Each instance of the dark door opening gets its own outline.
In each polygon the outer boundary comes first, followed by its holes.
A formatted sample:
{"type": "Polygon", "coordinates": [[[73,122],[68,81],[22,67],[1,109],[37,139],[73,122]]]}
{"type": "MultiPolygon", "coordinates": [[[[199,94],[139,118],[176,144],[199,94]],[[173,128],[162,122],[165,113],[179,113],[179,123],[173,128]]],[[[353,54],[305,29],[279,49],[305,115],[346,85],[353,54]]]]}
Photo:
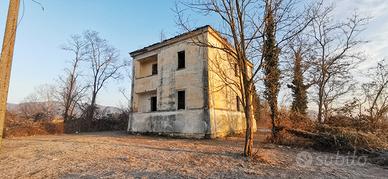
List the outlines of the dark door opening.
{"type": "Polygon", "coordinates": [[[151,111],[157,111],[157,97],[155,96],[153,97],[151,97],[150,100],[151,111]]]}
{"type": "Polygon", "coordinates": [[[181,109],[185,109],[185,91],[178,91],[178,110],[181,109]]]}

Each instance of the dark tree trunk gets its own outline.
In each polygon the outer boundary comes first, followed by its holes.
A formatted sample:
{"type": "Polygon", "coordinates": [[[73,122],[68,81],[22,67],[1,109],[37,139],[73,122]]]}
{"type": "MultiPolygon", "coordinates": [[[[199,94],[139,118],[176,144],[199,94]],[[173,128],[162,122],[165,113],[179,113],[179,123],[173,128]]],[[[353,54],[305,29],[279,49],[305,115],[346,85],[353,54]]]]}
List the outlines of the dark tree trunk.
{"type": "Polygon", "coordinates": [[[245,94],[245,99],[246,103],[245,104],[245,108],[246,128],[245,142],[244,149],[244,156],[246,157],[250,157],[252,156],[253,140],[254,131],[253,130],[254,120],[253,116],[252,103],[251,85],[249,85],[244,92],[245,94]]]}

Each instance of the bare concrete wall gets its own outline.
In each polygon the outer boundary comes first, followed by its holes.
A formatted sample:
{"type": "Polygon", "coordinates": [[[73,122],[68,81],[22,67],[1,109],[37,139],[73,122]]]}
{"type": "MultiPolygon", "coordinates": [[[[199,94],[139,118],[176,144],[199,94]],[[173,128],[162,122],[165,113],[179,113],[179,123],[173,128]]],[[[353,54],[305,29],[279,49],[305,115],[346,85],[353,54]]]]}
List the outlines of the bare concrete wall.
{"type": "Polygon", "coordinates": [[[163,112],[143,113],[134,113],[133,116],[134,120],[132,122],[129,127],[129,132],[138,133],[150,133],[174,136],[194,138],[204,138],[206,134],[207,121],[203,120],[204,110],[198,109],[196,110],[184,110],[163,112]]]}
{"type": "Polygon", "coordinates": [[[200,40],[218,45],[222,45],[221,40],[212,32],[208,31],[197,37],[181,37],[173,43],[161,47],[135,56],[134,61],[134,70],[139,74],[141,74],[141,78],[134,77],[132,101],[133,113],[129,123],[128,132],[152,133],[178,136],[185,137],[208,137],[215,138],[244,132],[246,127],[244,114],[242,110],[242,105],[240,111],[237,110],[236,96],[239,96],[234,87],[227,86],[220,89],[219,86],[225,86],[221,79],[219,78],[218,73],[222,72],[231,77],[235,80],[234,70],[230,64],[226,61],[220,62],[221,66],[214,66],[216,59],[227,59],[227,55],[220,50],[212,48],[200,47],[192,43],[195,40],[200,40]],[[139,72],[147,72],[148,69],[143,70],[138,68],[151,68],[148,62],[141,65],[137,60],[152,57],[157,57],[158,69],[158,75],[143,77],[145,75],[139,72]],[[185,89],[186,95],[186,105],[185,110],[177,110],[177,91],[185,89]],[[186,68],[177,70],[178,59],[177,52],[184,50],[186,55],[186,68]],[[157,97],[157,112],[150,112],[149,103],[149,97],[156,93],[157,97]],[[219,71],[212,70],[217,68],[219,71]]]}
{"type": "Polygon", "coordinates": [[[246,121],[243,113],[236,111],[217,109],[212,108],[209,110],[210,114],[211,124],[210,122],[211,130],[211,138],[223,137],[235,134],[241,134],[245,132],[246,121]]]}
{"type": "Polygon", "coordinates": [[[157,63],[157,55],[153,55],[143,59],[137,60],[135,64],[136,68],[135,74],[137,78],[141,78],[149,76],[153,75],[152,74],[152,65],[157,63]]]}
{"type": "Polygon", "coordinates": [[[205,58],[205,48],[191,44],[191,37],[186,39],[150,52],[139,55],[134,58],[134,69],[139,75],[134,77],[133,97],[132,107],[134,112],[130,120],[128,128],[129,132],[135,132],[164,134],[168,135],[192,137],[205,137],[208,127],[208,121],[205,120],[207,113],[204,107],[203,70],[205,58]],[[141,61],[155,55],[157,56],[158,74],[151,76],[146,76],[143,72],[151,72],[147,69],[140,68],[151,68],[152,62],[147,62],[139,63],[141,61]],[[185,89],[186,97],[186,105],[185,110],[177,110],[177,91],[185,89]],[[150,112],[149,99],[154,94],[154,90],[157,97],[157,112],[150,112]],[[185,69],[178,69],[178,52],[185,50],[185,69]]]}
{"type": "MultiPolygon", "coordinates": [[[[246,128],[246,124],[245,115],[240,101],[238,103],[237,96],[241,99],[241,94],[239,90],[240,81],[238,72],[240,70],[235,71],[235,65],[236,61],[225,52],[217,48],[208,48],[209,90],[209,101],[210,123],[211,132],[212,137],[222,137],[235,134],[244,133],[246,128]],[[240,106],[239,110],[237,106],[237,102],[240,106]]],[[[215,32],[210,30],[207,37],[209,44],[216,47],[225,48],[226,44],[219,37],[215,32]]],[[[254,131],[256,131],[256,125],[254,119],[254,131]]]]}
{"type": "Polygon", "coordinates": [[[139,109],[138,108],[138,112],[147,112],[151,111],[150,100],[151,97],[156,96],[157,96],[156,89],[155,91],[147,92],[138,94],[137,96],[139,109]]]}

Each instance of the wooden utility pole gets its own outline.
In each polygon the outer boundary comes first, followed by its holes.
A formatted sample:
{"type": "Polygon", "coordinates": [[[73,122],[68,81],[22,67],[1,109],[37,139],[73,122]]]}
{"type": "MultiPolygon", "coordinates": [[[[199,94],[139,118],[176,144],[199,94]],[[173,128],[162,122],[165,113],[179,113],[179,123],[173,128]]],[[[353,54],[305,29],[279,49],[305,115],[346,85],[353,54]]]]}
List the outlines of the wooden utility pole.
{"type": "Polygon", "coordinates": [[[9,85],[11,69],[16,34],[18,19],[18,14],[19,10],[20,0],[10,0],[9,3],[8,15],[7,17],[1,54],[0,63],[0,146],[2,141],[4,124],[6,112],[7,104],[7,100],[9,85]]]}

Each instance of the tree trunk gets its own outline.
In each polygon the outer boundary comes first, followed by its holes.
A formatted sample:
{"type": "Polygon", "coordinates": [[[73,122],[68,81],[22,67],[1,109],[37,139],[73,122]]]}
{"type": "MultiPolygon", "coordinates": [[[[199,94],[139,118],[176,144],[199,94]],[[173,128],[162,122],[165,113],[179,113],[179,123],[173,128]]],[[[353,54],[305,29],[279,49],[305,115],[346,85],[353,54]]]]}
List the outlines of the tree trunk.
{"type": "Polygon", "coordinates": [[[243,80],[247,83],[245,83],[246,88],[244,88],[245,98],[246,103],[245,104],[245,108],[246,128],[245,144],[244,149],[244,156],[246,157],[250,157],[252,156],[253,142],[254,142],[253,139],[253,127],[254,121],[253,116],[252,101],[253,97],[252,92],[252,88],[248,81],[247,80],[243,80]]]}
{"type": "Polygon", "coordinates": [[[87,119],[87,125],[88,131],[90,131],[92,126],[92,122],[94,118],[96,105],[96,95],[98,94],[94,93],[92,95],[92,99],[90,105],[88,107],[86,121],[87,119]]]}
{"type": "Polygon", "coordinates": [[[323,105],[323,88],[321,84],[319,88],[318,99],[319,97],[318,102],[318,114],[317,118],[319,119],[317,119],[319,123],[323,123],[322,115],[323,105]]]}
{"type": "Polygon", "coordinates": [[[322,123],[328,120],[329,114],[329,110],[328,112],[329,106],[330,105],[326,103],[328,102],[324,103],[323,107],[324,105],[324,111],[323,115],[324,115],[322,123]]]}
{"type": "Polygon", "coordinates": [[[276,136],[276,123],[275,121],[277,116],[276,115],[276,111],[278,110],[274,111],[276,110],[272,110],[274,108],[271,108],[271,115],[272,127],[272,137],[275,138],[276,136]]]}
{"type": "Polygon", "coordinates": [[[246,157],[250,157],[252,156],[253,140],[253,122],[252,111],[250,106],[252,101],[247,99],[246,103],[247,105],[245,110],[246,110],[245,114],[246,120],[246,128],[247,126],[245,140],[244,152],[244,156],[246,157]]]}

